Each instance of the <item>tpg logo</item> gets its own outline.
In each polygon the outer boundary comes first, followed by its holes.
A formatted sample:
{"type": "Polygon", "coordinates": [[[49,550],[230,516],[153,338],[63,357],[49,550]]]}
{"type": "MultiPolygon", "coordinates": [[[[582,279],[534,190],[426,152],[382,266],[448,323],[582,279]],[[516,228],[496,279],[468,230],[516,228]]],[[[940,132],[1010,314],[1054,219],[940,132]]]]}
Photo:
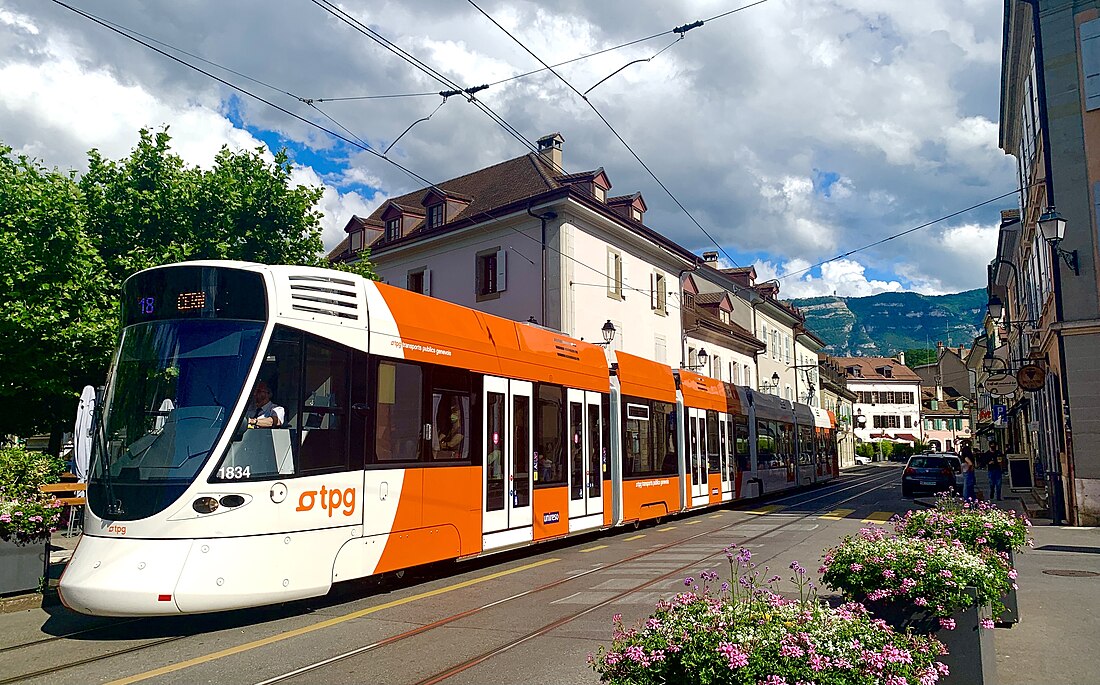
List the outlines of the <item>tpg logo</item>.
{"type": "Polygon", "coordinates": [[[328,489],[323,485],[319,491],[304,491],[300,496],[296,511],[302,512],[313,510],[319,496],[320,506],[328,511],[328,517],[332,517],[335,510],[339,507],[345,507],[342,513],[346,516],[351,516],[355,509],[355,488],[349,488],[342,490],[336,488],[328,489]]]}

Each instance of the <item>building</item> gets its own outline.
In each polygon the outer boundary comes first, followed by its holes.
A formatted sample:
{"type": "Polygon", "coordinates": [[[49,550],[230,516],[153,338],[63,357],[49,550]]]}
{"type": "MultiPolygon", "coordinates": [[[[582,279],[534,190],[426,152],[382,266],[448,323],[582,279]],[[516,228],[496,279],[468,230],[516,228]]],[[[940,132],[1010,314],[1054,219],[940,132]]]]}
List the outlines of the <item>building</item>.
{"type": "Polygon", "coordinates": [[[855,456],[856,438],[853,424],[854,406],[859,394],[848,389],[846,381],[846,371],[836,359],[823,353],[819,353],[819,367],[821,407],[832,413],[836,420],[838,445],[838,462],[841,468],[855,466],[855,456]]]}
{"type": "Polygon", "coordinates": [[[355,261],[367,246],[377,274],[387,282],[510,319],[536,323],[580,339],[600,342],[602,328],[610,321],[616,331],[610,347],[677,367],[687,363],[677,284],[699,261],[696,256],[645,225],[646,204],[640,193],[612,197],[610,178],[603,168],[574,173],[563,172],[563,138],[555,133],[538,140],[539,150],[387,201],[366,219],[353,217],[346,227],[348,237],[328,256],[331,261],[355,261]]]}
{"type": "Polygon", "coordinates": [[[853,422],[856,443],[886,441],[914,444],[922,440],[921,413],[921,378],[904,364],[904,354],[899,358],[877,357],[838,357],[834,360],[844,372],[847,389],[857,394],[854,404],[853,422]]]}
{"type": "MultiPolygon", "coordinates": [[[[1100,348],[1100,278],[1096,264],[1100,234],[1095,203],[1100,187],[1100,0],[1005,0],[1000,101],[1000,148],[1016,158],[1020,188],[1018,221],[1003,221],[997,255],[989,270],[989,298],[1003,309],[990,325],[989,367],[1009,373],[1033,363],[1046,372],[1045,382],[1036,392],[1012,394],[1008,410],[1020,419],[1010,423],[1017,449],[1033,449],[1036,469],[1047,474],[1053,516],[1080,525],[1100,524],[1100,426],[1095,409],[1100,403],[1100,365],[1095,364],[1095,350],[1100,348]],[[1041,216],[1056,217],[1064,218],[1064,239],[1053,245],[1045,240],[1038,226],[1041,216]]],[[[1049,221],[1046,226],[1057,229],[1058,221],[1049,221]]],[[[1056,229],[1046,237],[1058,239],[1056,229]]]]}
{"type": "Polygon", "coordinates": [[[937,343],[937,359],[935,363],[913,367],[913,371],[922,379],[922,408],[923,440],[931,449],[958,452],[972,437],[970,411],[970,405],[975,373],[967,367],[964,357],[968,350],[962,348],[946,347],[942,341],[937,343]]]}

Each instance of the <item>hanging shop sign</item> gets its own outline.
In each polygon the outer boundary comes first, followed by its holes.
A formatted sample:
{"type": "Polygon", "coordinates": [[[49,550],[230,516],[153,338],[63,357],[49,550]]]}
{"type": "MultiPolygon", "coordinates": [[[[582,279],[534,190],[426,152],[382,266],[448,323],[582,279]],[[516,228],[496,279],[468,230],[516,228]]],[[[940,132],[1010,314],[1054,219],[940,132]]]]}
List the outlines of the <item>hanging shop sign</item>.
{"type": "Polygon", "coordinates": [[[1009,395],[1015,392],[1019,386],[1015,377],[1011,375],[1005,374],[1003,375],[991,376],[985,380],[985,388],[994,395],[1001,396],[1009,395]]]}
{"type": "Polygon", "coordinates": [[[1046,370],[1036,364],[1028,364],[1021,367],[1016,374],[1016,378],[1020,388],[1028,392],[1035,392],[1043,388],[1045,384],[1046,370]]]}

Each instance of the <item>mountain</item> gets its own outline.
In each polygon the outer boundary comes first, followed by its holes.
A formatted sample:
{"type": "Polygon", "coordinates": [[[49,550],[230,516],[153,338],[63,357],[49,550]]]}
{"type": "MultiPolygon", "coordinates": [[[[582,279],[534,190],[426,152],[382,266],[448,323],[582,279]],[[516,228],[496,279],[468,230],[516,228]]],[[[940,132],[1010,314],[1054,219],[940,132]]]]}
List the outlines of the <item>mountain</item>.
{"type": "Polygon", "coordinates": [[[950,345],[969,345],[980,332],[987,300],[984,288],[940,296],[928,296],[910,292],[891,292],[865,297],[821,297],[794,299],[790,302],[805,314],[807,327],[827,343],[826,352],[838,356],[893,356],[896,352],[912,349],[934,349],[938,340],[950,345]]]}

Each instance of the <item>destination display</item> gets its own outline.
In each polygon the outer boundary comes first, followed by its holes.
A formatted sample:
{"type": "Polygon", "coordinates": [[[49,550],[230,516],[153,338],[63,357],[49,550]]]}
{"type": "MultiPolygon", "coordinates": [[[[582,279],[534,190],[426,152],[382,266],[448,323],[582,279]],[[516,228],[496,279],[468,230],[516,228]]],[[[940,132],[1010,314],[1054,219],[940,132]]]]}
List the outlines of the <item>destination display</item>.
{"type": "Polygon", "coordinates": [[[126,281],[123,287],[123,323],[127,325],[151,321],[178,319],[226,319],[262,321],[266,319],[266,299],[263,279],[260,274],[232,269],[201,266],[179,266],[136,274],[126,281]]]}

